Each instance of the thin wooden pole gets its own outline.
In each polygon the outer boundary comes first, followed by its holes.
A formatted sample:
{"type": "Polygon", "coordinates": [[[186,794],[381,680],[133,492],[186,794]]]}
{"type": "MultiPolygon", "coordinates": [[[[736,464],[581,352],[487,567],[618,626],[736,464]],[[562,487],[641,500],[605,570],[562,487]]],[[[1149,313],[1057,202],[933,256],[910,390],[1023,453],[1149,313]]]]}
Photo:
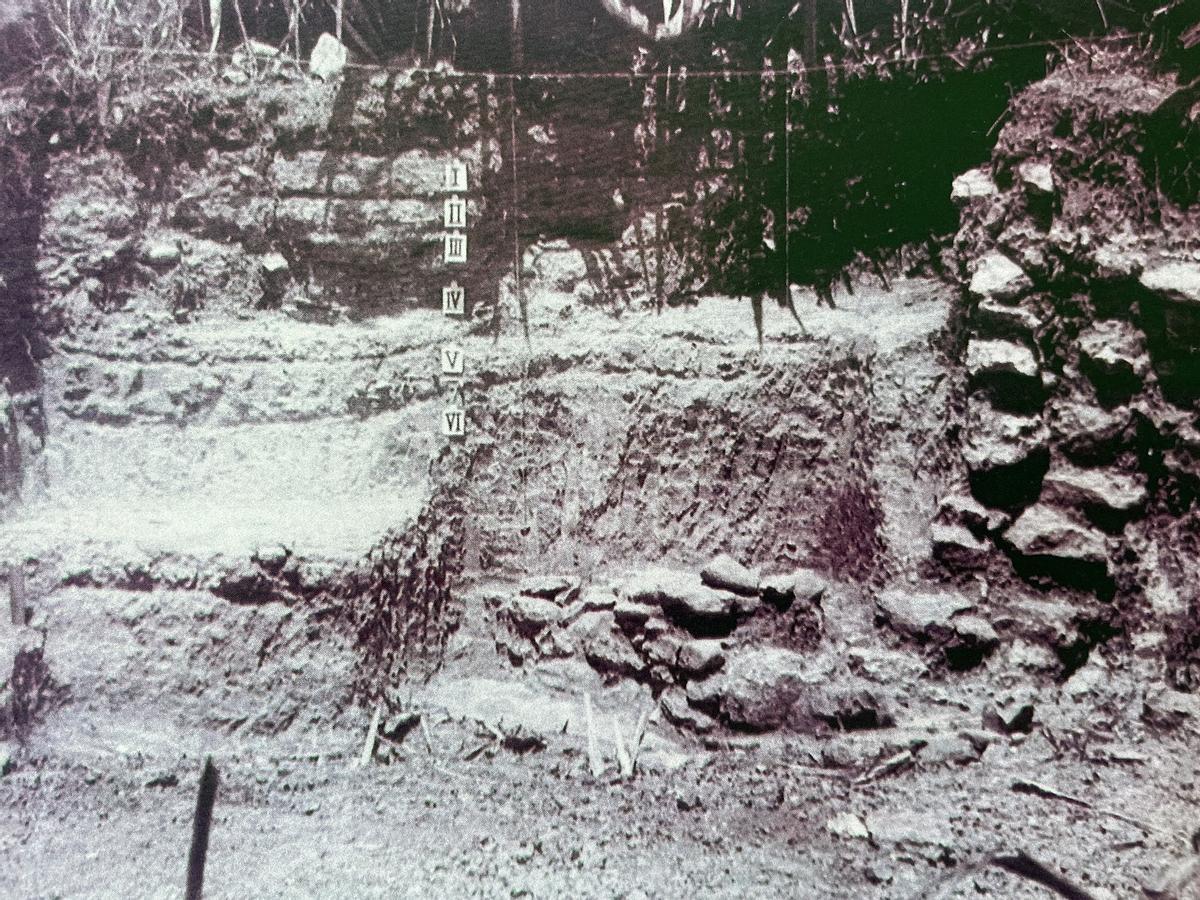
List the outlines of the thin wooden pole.
{"type": "Polygon", "coordinates": [[[510,0],[510,28],[511,50],[511,60],[513,71],[521,71],[525,65],[524,52],[521,4],[520,0],[510,0]]]}
{"type": "Polygon", "coordinates": [[[26,591],[23,568],[18,564],[9,567],[8,577],[10,596],[10,610],[12,625],[19,627],[25,626],[27,617],[26,612],[27,607],[26,596],[26,591]]]}
{"type": "Polygon", "coordinates": [[[803,62],[806,67],[814,67],[817,63],[818,33],[817,6],[817,0],[804,0],[803,10],[804,30],[804,58],[803,62]]]}

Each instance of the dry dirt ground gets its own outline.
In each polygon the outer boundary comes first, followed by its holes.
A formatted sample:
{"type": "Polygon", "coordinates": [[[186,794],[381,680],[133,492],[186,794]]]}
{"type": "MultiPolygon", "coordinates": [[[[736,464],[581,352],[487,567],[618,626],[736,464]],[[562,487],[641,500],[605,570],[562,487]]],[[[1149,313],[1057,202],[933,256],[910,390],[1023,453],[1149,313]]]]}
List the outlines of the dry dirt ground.
{"type": "MultiPolygon", "coordinates": [[[[514,583],[475,575],[440,670],[394,691],[384,739],[369,766],[357,765],[371,713],[349,696],[358,658],[347,638],[305,602],[234,603],[208,590],[248,555],[283,542],[311,569],[311,580],[358,557],[383,528],[409,518],[430,490],[425,465],[435,443],[433,398],[363,417],[345,416],[344,387],[367,382],[373,365],[431,367],[445,323],[427,313],[330,330],[280,319],[170,326],[153,359],[106,334],[60,350],[47,374],[52,424],[40,494],[5,531],[5,554],[32,560],[33,625],[46,631],[45,660],[62,692],[24,741],[4,745],[0,797],[0,895],[18,897],[171,897],[180,895],[200,765],[211,754],[221,775],[205,891],[210,897],[869,897],[888,898],[1047,897],[1046,889],[985,864],[991,854],[1025,852],[1099,898],[1135,897],[1195,856],[1198,713],[1175,696],[1162,699],[1153,658],[1098,651],[1068,679],[1058,679],[1044,649],[1015,633],[983,667],[957,674],[879,636],[862,585],[833,580],[821,613],[827,626],[811,653],[856,663],[896,697],[894,726],[780,736],[725,731],[698,739],[652,714],[634,778],[616,778],[614,723],[628,741],[641,714],[654,706],[646,685],[603,676],[577,658],[515,661],[501,646],[487,596],[514,583]],[[584,693],[593,699],[605,774],[590,774],[584,693]],[[1010,729],[987,715],[997,702],[1033,707],[1034,721],[1010,729]],[[259,385],[239,408],[236,383],[259,385]],[[180,398],[208,397],[193,411],[180,398]]],[[[829,311],[802,304],[810,337],[802,339],[781,315],[768,321],[765,359],[870,355],[877,360],[875,404],[898,416],[934,395],[946,402],[930,348],[947,324],[948,304],[938,288],[915,282],[894,295],[865,291],[829,311]]],[[[696,309],[613,317],[575,307],[540,305],[534,336],[560,335],[555,352],[601,374],[621,352],[641,360],[639,377],[656,377],[649,347],[671,344],[674,362],[691,353],[700,369],[759,354],[745,307],[712,301],[696,309]]],[[[910,537],[895,563],[913,583],[939,489],[931,473],[900,475],[908,433],[898,425],[880,439],[888,531],[910,537]]],[[[498,374],[522,365],[503,357],[513,345],[472,338],[498,374]]],[[[616,551],[585,574],[595,583],[621,575],[616,551]]],[[[929,408],[905,425],[929,427],[929,408]]]]}

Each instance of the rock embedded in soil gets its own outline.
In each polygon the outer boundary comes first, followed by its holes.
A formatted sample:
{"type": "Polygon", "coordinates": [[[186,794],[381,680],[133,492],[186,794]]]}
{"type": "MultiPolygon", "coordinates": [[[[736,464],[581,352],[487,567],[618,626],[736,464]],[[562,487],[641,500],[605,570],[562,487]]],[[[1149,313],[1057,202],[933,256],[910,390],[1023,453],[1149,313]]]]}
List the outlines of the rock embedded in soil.
{"type": "Polygon", "coordinates": [[[955,617],[950,623],[955,635],[959,638],[976,646],[993,649],[999,645],[999,636],[992,624],[986,619],[981,616],[967,614],[955,617]]]}
{"type": "Polygon", "coordinates": [[[509,599],[506,607],[509,617],[518,631],[527,636],[531,636],[557,623],[562,615],[562,609],[552,601],[535,597],[518,595],[509,599]]]}
{"type": "Polygon", "coordinates": [[[1029,733],[1032,729],[1036,712],[1034,702],[1023,694],[1015,697],[1003,698],[987,705],[982,712],[981,721],[984,728],[1006,734],[1029,733]]]}
{"type": "Polygon", "coordinates": [[[1032,341],[1039,332],[1043,324],[1038,314],[1030,308],[1026,300],[1013,306],[993,299],[980,301],[971,320],[975,333],[982,337],[1026,341],[1032,341]]]}
{"type": "Polygon", "coordinates": [[[631,631],[639,630],[659,611],[657,606],[622,599],[616,601],[613,607],[613,612],[616,622],[624,629],[631,631]]]}
{"type": "Polygon", "coordinates": [[[897,630],[914,636],[925,635],[935,628],[947,628],[952,618],[958,614],[974,608],[974,602],[959,594],[947,591],[915,591],[902,587],[885,590],[877,599],[877,605],[884,618],[897,630]]]}
{"type": "Polygon", "coordinates": [[[1011,517],[1002,511],[990,509],[984,506],[968,494],[953,494],[943,498],[939,503],[935,521],[942,524],[962,526],[976,535],[992,534],[1007,526],[1011,521],[1011,517]]]}
{"type": "Polygon", "coordinates": [[[1023,187],[1032,194],[1040,196],[1049,196],[1055,193],[1054,175],[1052,167],[1047,163],[1030,160],[1025,160],[1017,167],[1017,174],[1023,187]]]}
{"type": "Polygon", "coordinates": [[[1200,304],[1200,263],[1175,261],[1160,264],[1146,269],[1141,275],[1140,282],[1143,287],[1169,302],[1189,304],[1200,304]]]}
{"type": "Polygon", "coordinates": [[[1151,364],[1147,353],[1143,334],[1129,322],[1118,320],[1107,320],[1093,324],[1078,337],[1078,344],[1085,363],[1097,378],[1141,383],[1150,370],[1151,364]]]}
{"type": "Polygon", "coordinates": [[[838,679],[835,683],[823,685],[810,692],[806,700],[804,712],[809,716],[833,727],[839,731],[882,728],[894,724],[895,719],[890,701],[879,688],[854,677],[838,679]]]}
{"type": "Polygon", "coordinates": [[[1085,469],[1063,463],[1052,467],[1044,478],[1042,499],[1050,504],[1056,502],[1071,508],[1100,507],[1123,513],[1132,513],[1143,507],[1149,497],[1143,476],[1127,474],[1114,469],[1085,469]]]}
{"type": "Polygon", "coordinates": [[[318,39],[310,56],[309,65],[309,70],[312,75],[323,80],[328,80],[335,77],[341,73],[347,64],[348,60],[348,51],[335,37],[327,33],[323,33],[318,39]]]}
{"type": "Polygon", "coordinates": [[[710,587],[745,595],[755,595],[759,592],[760,576],[727,554],[720,554],[700,570],[701,582],[710,587]]]}
{"type": "Polygon", "coordinates": [[[1063,452],[1077,459],[1107,459],[1115,456],[1132,427],[1132,416],[1128,407],[1105,409],[1093,403],[1063,398],[1054,400],[1048,408],[1048,419],[1053,437],[1063,452]]]}
{"type": "Polygon", "coordinates": [[[669,634],[662,634],[642,643],[640,649],[648,664],[665,666],[669,671],[675,668],[681,644],[678,638],[669,634]]]}
{"type": "Polygon", "coordinates": [[[143,247],[141,257],[143,262],[156,267],[169,267],[178,263],[181,258],[181,250],[178,242],[164,239],[151,240],[143,247]]]}
{"type": "Polygon", "coordinates": [[[981,300],[1015,300],[1033,288],[1032,281],[1018,265],[1002,253],[994,251],[979,259],[967,289],[975,297],[981,300]]]}
{"type": "Polygon", "coordinates": [[[834,836],[851,839],[869,839],[871,835],[864,821],[854,813],[842,813],[827,821],[826,830],[834,836]]]}
{"type": "Polygon", "coordinates": [[[1167,729],[1179,728],[1186,723],[1200,721],[1200,696],[1169,689],[1160,685],[1147,691],[1143,704],[1142,717],[1144,721],[1156,727],[1167,729]]]}
{"type": "Polygon", "coordinates": [[[973,401],[970,405],[969,420],[963,447],[963,457],[971,471],[988,471],[1023,463],[1035,453],[1046,448],[1048,441],[1048,432],[1040,416],[1022,416],[995,410],[987,404],[973,401]]]}
{"type": "Polygon", "coordinates": [[[560,596],[578,588],[578,581],[567,576],[532,576],[524,579],[520,582],[519,589],[520,593],[527,596],[549,600],[557,600],[560,596]]]}
{"type": "Polygon", "coordinates": [[[584,655],[591,666],[598,671],[607,675],[636,677],[646,671],[646,664],[630,643],[620,635],[611,631],[599,631],[584,641],[584,655]]]}
{"type": "Polygon", "coordinates": [[[979,760],[981,752],[976,743],[966,737],[955,734],[939,734],[931,737],[919,751],[919,759],[923,764],[940,765],[965,765],[979,760]]]}
{"type": "Polygon", "coordinates": [[[639,574],[627,582],[621,592],[623,598],[631,602],[658,606],[671,618],[690,628],[719,625],[732,618],[738,607],[738,596],[730,592],[714,589],[702,583],[698,574],[661,569],[652,569],[639,574]]]}
{"type": "Polygon", "coordinates": [[[961,206],[971,202],[995,196],[998,192],[998,187],[989,174],[984,169],[976,168],[962,174],[955,178],[952,183],[951,198],[954,203],[961,206]]]}
{"type": "Polygon", "coordinates": [[[761,595],[766,602],[782,609],[788,609],[794,601],[808,606],[819,602],[829,588],[828,581],[818,573],[810,569],[799,569],[790,573],[771,576],[763,580],[760,585],[761,595]]]}
{"type": "Polygon", "coordinates": [[[726,659],[720,640],[709,639],[707,640],[692,640],[684,642],[680,648],[677,656],[676,665],[680,674],[688,678],[703,678],[720,669],[726,659]]]}
{"type": "Polygon", "coordinates": [[[659,700],[664,717],[670,722],[678,727],[687,729],[700,734],[708,733],[714,730],[717,724],[714,719],[690,705],[685,691],[677,687],[671,687],[664,691],[659,700]]]}
{"type": "Polygon", "coordinates": [[[1082,524],[1055,508],[1042,504],[1038,504],[1025,510],[1003,535],[1017,551],[1026,557],[1045,557],[1078,562],[1107,565],[1108,559],[1107,543],[1104,534],[1095,528],[1082,524]]]}
{"type": "Polygon", "coordinates": [[[969,375],[975,380],[984,381],[1001,376],[1016,376],[1031,380],[1038,380],[1039,369],[1037,361],[1032,351],[1025,345],[1009,341],[973,339],[969,342],[966,357],[966,367],[969,375]]]}
{"type": "MultiPolygon", "coordinates": [[[[722,717],[736,726],[761,731],[772,730],[801,719],[809,714],[808,701],[817,686],[826,682],[833,670],[832,660],[826,655],[812,657],[775,647],[745,648],[729,657],[722,672],[703,682],[693,683],[705,686],[705,694],[716,695],[722,717]]],[[[698,703],[689,684],[688,695],[694,704],[701,705],[707,697],[701,696],[698,703]]]]}

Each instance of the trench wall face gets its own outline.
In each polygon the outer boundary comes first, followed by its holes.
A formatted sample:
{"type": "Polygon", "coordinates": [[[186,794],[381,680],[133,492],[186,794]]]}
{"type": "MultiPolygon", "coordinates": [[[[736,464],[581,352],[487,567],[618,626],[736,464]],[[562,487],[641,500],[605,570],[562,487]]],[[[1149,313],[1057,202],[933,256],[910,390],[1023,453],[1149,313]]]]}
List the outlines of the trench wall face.
{"type": "MultiPolygon", "coordinates": [[[[266,505],[258,493],[286,494],[288,477],[330,484],[352,499],[361,485],[396,497],[394,527],[403,527],[439,483],[456,492],[469,521],[469,569],[481,575],[617,567],[672,554],[697,560],[723,549],[771,566],[816,565],[855,579],[882,577],[927,552],[932,505],[949,470],[938,436],[949,426],[953,391],[941,355],[947,296],[933,284],[909,285],[914,322],[879,340],[862,318],[891,316],[877,297],[809,341],[779,315],[758,347],[748,304],[723,299],[653,317],[629,290],[647,261],[625,243],[636,212],[613,201],[614,184],[640,203],[659,188],[636,187],[634,124],[642,97],[625,85],[600,98],[615,127],[597,136],[573,89],[558,85],[515,92],[488,78],[416,73],[353,73],[331,85],[280,73],[255,82],[113,98],[107,113],[111,133],[99,149],[51,154],[43,232],[37,262],[43,289],[43,320],[61,353],[45,366],[53,436],[42,474],[50,497],[110,495],[139,480],[199,485],[215,497],[229,485],[243,506],[266,505]],[[441,446],[434,432],[436,347],[453,336],[475,364],[467,386],[472,428],[464,445],[441,446]],[[457,268],[444,262],[443,179],[452,160],[467,163],[469,264],[457,268]],[[452,278],[467,289],[468,315],[454,335],[440,315],[441,289],[452,278]],[[525,250],[520,280],[530,302],[530,340],[515,323],[513,240],[525,250]],[[295,345],[280,321],[330,328],[295,345]],[[224,482],[237,457],[248,461],[255,478],[224,482]],[[148,477],[169,446],[183,465],[148,477]],[[510,171],[514,147],[522,170],[515,199],[510,171]],[[192,426],[203,426],[206,450],[197,451],[192,426]],[[578,237],[584,250],[554,240],[564,234],[578,237]],[[111,458],[113,466],[82,465],[88,459],[111,458]]],[[[387,520],[377,503],[355,523],[382,532],[387,520]]],[[[325,495],[294,513],[312,518],[323,503],[351,516],[325,495]]]]}

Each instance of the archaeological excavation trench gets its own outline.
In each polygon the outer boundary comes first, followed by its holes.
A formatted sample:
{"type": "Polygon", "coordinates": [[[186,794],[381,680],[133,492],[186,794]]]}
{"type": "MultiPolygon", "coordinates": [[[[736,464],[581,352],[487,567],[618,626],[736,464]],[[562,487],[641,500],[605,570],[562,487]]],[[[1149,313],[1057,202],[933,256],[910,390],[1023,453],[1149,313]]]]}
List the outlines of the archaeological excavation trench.
{"type": "MultiPolygon", "coordinates": [[[[693,207],[744,175],[749,132],[671,131],[673,165],[645,165],[647,88],[635,79],[523,79],[392,61],[319,73],[252,49],[104,96],[96,131],[5,99],[6,258],[0,555],[14,602],[0,644],[0,895],[17,897],[178,896],[203,764],[220,772],[204,879],[206,896],[953,897],[1199,897],[1196,780],[1200,775],[1200,231],[1185,163],[1152,154],[1147,138],[1178,101],[1179,80],[1122,44],[1057,64],[1014,96],[982,153],[939,186],[958,230],[880,277],[865,262],[841,280],[793,281],[738,298],[687,259],[704,241],[686,230],[693,207]],[[678,161],[706,142],[705,194],[678,161]],[[463,414],[464,433],[447,433],[446,412],[463,414]]],[[[684,73],[674,102],[710,96],[684,73]]],[[[1194,144],[1196,105],[1177,124],[1194,144]]]]}

